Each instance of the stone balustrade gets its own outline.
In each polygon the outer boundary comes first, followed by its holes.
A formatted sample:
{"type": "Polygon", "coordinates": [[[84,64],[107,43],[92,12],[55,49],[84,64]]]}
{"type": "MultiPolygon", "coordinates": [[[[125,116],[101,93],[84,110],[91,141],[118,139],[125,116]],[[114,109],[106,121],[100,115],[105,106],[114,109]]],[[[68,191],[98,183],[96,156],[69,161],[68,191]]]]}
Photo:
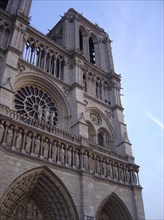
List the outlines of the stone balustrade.
{"type": "Polygon", "coordinates": [[[39,130],[35,127],[36,123],[35,120],[29,123],[29,118],[25,118],[15,112],[4,106],[0,105],[0,112],[2,112],[0,119],[0,144],[3,149],[24,155],[25,156],[38,159],[43,160],[55,165],[62,166],[82,172],[86,172],[99,178],[102,178],[107,180],[119,182],[119,183],[140,186],[138,174],[139,170],[137,165],[128,163],[129,162],[118,159],[118,155],[113,153],[112,155],[100,151],[87,140],[83,138],[77,137],[66,132],[60,130],[56,128],[46,127],[44,124],[39,130]]]}

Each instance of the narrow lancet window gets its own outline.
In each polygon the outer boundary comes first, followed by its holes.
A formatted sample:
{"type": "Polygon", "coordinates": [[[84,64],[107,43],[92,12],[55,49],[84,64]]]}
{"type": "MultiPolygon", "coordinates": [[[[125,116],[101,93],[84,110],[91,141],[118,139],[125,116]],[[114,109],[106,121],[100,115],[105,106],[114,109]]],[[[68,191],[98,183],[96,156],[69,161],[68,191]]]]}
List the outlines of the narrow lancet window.
{"type": "Polygon", "coordinates": [[[8,2],[8,0],[1,0],[0,3],[0,8],[4,9],[5,10],[7,6],[8,2]]]}
{"type": "Polygon", "coordinates": [[[83,38],[82,33],[83,32],[79,31],[79,41],[80,51],[83,51],[83,38]]]}
{"type": "Polygon", "coordinates": [[[90,58],[90,62],[94,64],[95,64],[95,53],[94,44],[92,38],[89,38],[89,48],[90,58]]]}

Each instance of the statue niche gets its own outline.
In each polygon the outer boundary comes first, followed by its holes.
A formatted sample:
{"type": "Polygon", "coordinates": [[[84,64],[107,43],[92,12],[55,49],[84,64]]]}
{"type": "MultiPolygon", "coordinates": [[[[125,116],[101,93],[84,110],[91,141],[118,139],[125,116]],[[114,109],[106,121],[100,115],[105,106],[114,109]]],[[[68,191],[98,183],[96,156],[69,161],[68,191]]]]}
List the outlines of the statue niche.
{"type": "Polygon", "coordinates": [[[43,220],[42,214],[41,213],[39,209],[36,205],[34,201],[30,199],[28,199],[26,200],[18,206],[17,207],[14,211],[12,217],[11,216],[10,220],[43,220]]]}

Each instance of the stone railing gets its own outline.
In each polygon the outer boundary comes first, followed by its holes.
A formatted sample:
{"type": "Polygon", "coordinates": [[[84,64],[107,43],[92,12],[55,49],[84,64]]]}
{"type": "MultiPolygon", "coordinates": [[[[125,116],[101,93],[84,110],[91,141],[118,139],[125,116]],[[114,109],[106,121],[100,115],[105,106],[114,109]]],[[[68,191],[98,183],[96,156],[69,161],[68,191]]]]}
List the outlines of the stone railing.
{"type": "Polygon", "coordinates": [[[117,158],[118,155],[111,155],[97,151],[99,149],[93,148],[88,141],[88,145],[85,145],[84,141],[85,140],[55,128],[50,132],[46,129],[39,129],[31,124],[24,121],[23,117],[8,109],[1,105],[0,112],[2,112],[0,119],[0,144],[3,149],[24,155],[25,156],[45,161],[49,163],[83,172],[86,172],[97,177],[112,181],[115,181],[124,184],[140,186],[138,174],[139,170],[137,165],[126,162],[117,158]]]}

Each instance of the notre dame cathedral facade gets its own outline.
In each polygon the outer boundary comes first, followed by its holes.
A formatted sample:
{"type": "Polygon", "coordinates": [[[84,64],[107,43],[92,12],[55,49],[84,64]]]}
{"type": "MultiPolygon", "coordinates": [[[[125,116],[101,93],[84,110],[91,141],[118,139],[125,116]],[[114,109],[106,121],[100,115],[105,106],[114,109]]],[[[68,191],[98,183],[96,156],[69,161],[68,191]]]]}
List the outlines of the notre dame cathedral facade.
{"type": "Polygon", "coordinates": [[[141,220],[145,219],[142,196],[142,188],[139,181],[139,166],[135,164],[123,116],[123,109],[120,98],[120,75],[115,73],[111,49],[111,41],[107,33],[97,25],[92,23],[72,8],[68,10],[55,26],[45,35],[30,26],[28,17],[31,4],[31,0],[2,0],[0,4],[0,159],[1,163],[0,178],[1,220],[141,220]]]}

